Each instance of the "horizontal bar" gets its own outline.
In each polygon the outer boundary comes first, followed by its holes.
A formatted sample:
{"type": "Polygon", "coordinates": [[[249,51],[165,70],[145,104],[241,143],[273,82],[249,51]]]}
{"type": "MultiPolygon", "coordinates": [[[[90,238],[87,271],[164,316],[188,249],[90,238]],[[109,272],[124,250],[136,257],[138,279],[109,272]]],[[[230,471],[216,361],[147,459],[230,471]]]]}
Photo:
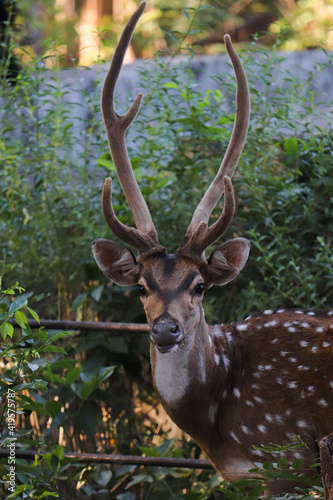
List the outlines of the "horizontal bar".
{"type": "MultiPolygon", "coordinates": [[[[138,332],[149,332],[149,326],[144,323],[132,323],[104,322],[82,321],[53,320],[41,319],[39,324],[36,320],[32,320],[28,319],[28,325],[32,328],[39,328],[40,326],[44,326],[49,329],[74,330],[100,330],[104,331],[113,330],[131,331],[138,332]]],[[[12,325],[17,327],[18,325],[14,319],[9,320],[12,325]]]]}
{"type": "MultiPolygon", "coordinates": [[[[147,457],[139,456],[117,455],[90,453],[65,452],[63,457],[74,459],[79,462],[96,463],[101,463],[121,465],[122,464],[138,466],[148,466],[169,467],[199,469],[214,469],[210,461],[201,459],[188,459],[165,457],[147,457]]],[[[40,452],[32,450],[21,450],[17,448],[15,450],[15,458],[22,458],[34,460],[35,456],[43,456],[46,452],[40,452]]],[[[9,456],[11,450],[3,448],[0,448],[0,458],[9,456]]]]}

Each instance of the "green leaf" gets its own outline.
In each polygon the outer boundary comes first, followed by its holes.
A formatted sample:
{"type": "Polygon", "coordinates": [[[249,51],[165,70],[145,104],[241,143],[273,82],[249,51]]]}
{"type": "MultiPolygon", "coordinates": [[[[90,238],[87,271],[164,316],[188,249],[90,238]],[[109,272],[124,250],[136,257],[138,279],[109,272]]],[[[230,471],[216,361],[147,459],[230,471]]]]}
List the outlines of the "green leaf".
{"type": "Polygon", "coordinates": [[[97,302],[99,302],[102,293],[104,288],[104,284],[95,288],[91,293],[91,297],[97,302]]]}
{"type": "Polygon", "coordinates": [[[97,387],[97,381],[95,376],[93,379],[83,384],[81,388],[80,394],[82,399],[84,400],[88,398],[97,387]]]}
{"type": "Polygon", "coordinates": [[[294,155],[298,150],[298,142],[297,138],[293,137],[294,138],[286,138],[283,143],[285,151],[290,154],[294,155]]]}
{"type": "Polygon", "coordinates": [[[180,86],[173,82],[167,82],[162,85],[166,88],[176,88],[178,89],[179,87],[180,86]]]}
{"type": "Polygon", "coordinates": [[[292,464],[292,468],[297,469],[302,467],[303,465],[303,460],[298,458],[298,459],[295,460],[292,464]]]}
{"type": "Polygon", "coordinates": [[[126,489],[128,489],[134,485],[144,482],[152,483],[153,481],[153,480],[152,476],[145,474],[140,474],[133,476],[133,479],[127,484],[126,489]]]}
{"type": "Polygon", "coordinates": [[[38,349],[38,352],[55,352],[65,354],[67,354],[67,352],[62,348],[58,346],[46,346],[38,349]]]}
{"type": "Polygon", "coordinates": [[[114,163],[110,160],[109,160],[102,158],[98,158],[97,160],[97,164],[106,168],[107,170],[112,171],[116,171],[115,168],[114,163]]]}
{"type": "Polygon", "coordinates": [[[45,367],[47,362],[44,358],[40,358],[29,362],[27,364],[32,371],[35,371],[41,367],[45,367]]]}
{"type": "Polygon", "coordinates": [[[76,381],[79,376],[82,372],[82,366],[80,365],[76,367],[75,367],[67,374],[66,378],[66,382],[69,386],[70,385],[76,381]]]}
{"type": "Polygon", "coordinates": [[[280,469],[284,469],[288,467],[288,462],[287,458],[283,457],[277,462],[277,467],[280,469]]]}
{"type": "Polygon", "coordinates": [[[3,339],[5,340],[8,335],[11,339],[12,338],[14,330],[13,326],[9,323],[5,322],[0,325],[0,333],[3,339]]]}
{"type": "Polygon", "coordinates": [[[56,341],[61,339],[67,336],[71,335],[71,333],[70,332],[66,332],[62,331],[63,332],[58,332],[50,337],[47,341],[46,344],[48,344],[56,342],[56,341]]]}
{"type": "Polygon", "coordinates": [[[53,418],[55,418],[60,411],[63,405],[61,401],[50,400],[45,403],[45,408],[48,414],[53,418]]]}
{"type": "Polygon", "coordinates": [[[26,305],[28,301],[26,296],[19,296],[17,299],[12,302],[8,312],[11,316],[16,310],[20,309],[26,305]]]}
{"type": "Polygon", "coordinates": [[[40,323],[40,319],[37,313],[37,312],[32,309],[28,307],[27,308],[32,317],[39,323],[40,323]]]}
{"type": "Polygon", "coordinates": [[[16,310],[14,314],[15,320],[17,323],[21,328],[25,328],[27,325],[27,318],[25,314],[21,311],[20,310],[16,310]]]}
{"type": "Polygon", "coordinates": [[[116,367],[117,366],[107,366],[109,367],[105,367],[101,368],[98,374],[97,382],[98,386],[100,384],[107,379],[113,374],[116,367]]]}

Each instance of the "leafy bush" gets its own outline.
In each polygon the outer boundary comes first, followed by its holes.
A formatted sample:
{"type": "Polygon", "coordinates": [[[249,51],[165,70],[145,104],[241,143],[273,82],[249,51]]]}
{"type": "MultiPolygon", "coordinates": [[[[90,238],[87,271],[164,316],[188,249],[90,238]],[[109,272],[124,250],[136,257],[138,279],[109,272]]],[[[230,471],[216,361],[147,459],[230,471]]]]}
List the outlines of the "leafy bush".
{"type": "MultiPolygon", "coordinates": [[[[6,240],[2,247],[1,266],[4,279],[13,280],[19,275],[22,283],[37,294],[44,293],[44,302],[38,308],[48,317],[96,317],[123,320],[126,306],[128,321],[144,318],[132,292],[122,292],[117,286],[107,283],[96,268],[90,253],[90,242],[97,236],[109,236],[100,211],[100,185],[112,167],[99,114],[99,89],[96,81],[95,92],[77,89],[78,99],[90,109],[91,119],[87,125],[76,114],[81,108],[65,102],[69,84],[62,83],[58,74],[51,75],[37,63],[21,72],[14,89],[3,86],[1,157],[1,192],[0,225],[6,240]],[[108,307],[111,301],[120,307],[108,307]]],[[[332,152],[329,106],[323,112],[328,128],[318,127],[313,119],[313,109],[308,105],[315,97],[304,83],[291,79],[287,73],[280,88],[273,85],[282,57],[262,51],[254,57],[250,52],[243,55],[251,86],[252,106],[251,124],[248,141],[234,181],[238,204],[234,222],[227,235],[244,235],[252,241],[251,257],[246,269],[236,281],[224,289],[213,288],[207,301],[208,317],[216,321],[240,318],[254,310],[284,306],[327,307],[331,298],[330,253],[332,233],[330,213],[332,201],[330,167],[332,152]],[[256,76],[260,72],[263,89],[258,90],[256,76]]],[[[146,104],[129,132],[128,141],[133,164],[143,192],[151,209],[162,242],[173,252],[179,245],[196,204],[216,171],[230,136],[234,113],[234,82],[232,73],[216,78],[220,88],[201,94],[196,90],[196,82],[189,66],[170,64],[163,59],[157,59],[155,69],[144,68],[141,75],[142,85],[147,88],[146,104]]],[[[131,223],[132,218],[117,187],[114,196],[116,209],[121,220],[131,223]]],[[[221,207],[212,216],[213,221],[221,207]]]]}
{"type": "MultiPolygon", "coordinates": [[[[124,321],[145,321],[136,293],[107,282],[91,258],[90,245],[95,237],[111,237],[100,212],[101,181],[113,170],[99,111],[99,81],[87,88],[83,76],[74,92],[80,105],[68,102],[69,85],[58,73],[46,71],[41,60],[31,59],[12,84],[8,82],[5,66],[1,74],[0,139],[0,226],[3,239],[0,267],[5,283],[14,282],[19,275],[22,286],[34,292],[34,309],[24,309],[28,295],[21,295],[12,302],[13,287],[2,293],[0,333],[3,339],[2,395],[10,387],[17,388],[20,407],[27,417],[20,416],[30,437],[19,436],[21,447],[34,445],[50,452],[31,466],[24,460],[18,461],[22,498],[58,495],[62,498],[120,498],[170,498],[170,490],[175,498],[245,498],[248,483],[240,482],[227,490],[210,471],[201,473],[153,468],[138,471],[127,467],[111,470],[109,466],[77,464],[63,456],[65,449],[133,454],[149,448],[153,434],[165,438],[165,431],[142,408],[142,401],[151,409],[159,411],[152,390],[147,356],[148,336],[118,335],[110,338],[97,332],[66,337],[66,358],[57,332],[33,331],[27,326],[26,315],[65,318],[124,321]],[[8,318],[14,315],[21,328],[14,332],[8,318]],[[80,115],[83,104],[89,111],[89,122],[80,115]]],[[[329,125],[319,127],[313,119],[314,94],[308,89],[314,74],[309,73],[307,83],[294,80],[285,72],[282,87],[276,88],[275,79],[282,58],[278,53],[262,50],[255,54],[250,47],[242,55],[249,78],[252,100],[252,115],[248,141],[234,181],[238,210],[226,237],[241,235],[250,238],[252,249],[250,259],[242,275],[226,287],[212,289],[207,295],[205,305],[208,320],[219,322],[241,318],[258,309],[295,306],[325,308],[332,302],[332,283],[332,178],[331,174],[332,138],[330,108],[322,108],[322,116],[329,125]]],[[[188,51],[188,64],[176,65],[173,53],[169,59],[156,58],[154,69],[145,68],[141,73],[141,84],[146,90],[145,104],[128,134],[129,150],[135,172],[151,210],[162,243],[174,252],[183,236],[197,202],[214,176],[230,138],[234,114],[234,79],[232,74],[217,76],[218,89],[199,94],[190,64],[192,55],[185,34],[176,34],[177,52],[188,51]]],[[[197,447],[184,439],[180,452],[173,443],[152,449],[158,454],[197,456],[197,447]]],[[[133,219],[115,182],[114,199],[117,214],[122,221],[131,224],[133,219]]],[[[272,464],[259,467],[264,476],[281,466],[272,464]]],[[[211,216],[214,221],[222,208],[220,204],[211,216]]],[[[262,486],[255,483],[252,499],[262,486]]],[[[4,462],[0,473],[7,475],[4,462]]]]}

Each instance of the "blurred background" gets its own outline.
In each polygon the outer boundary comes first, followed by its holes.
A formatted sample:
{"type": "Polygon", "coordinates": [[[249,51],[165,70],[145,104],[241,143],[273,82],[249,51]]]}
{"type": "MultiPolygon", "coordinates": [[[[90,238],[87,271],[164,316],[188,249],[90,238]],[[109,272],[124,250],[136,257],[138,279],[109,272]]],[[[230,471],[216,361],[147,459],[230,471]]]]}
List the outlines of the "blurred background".
{"type": "MultiPolygon", "coordinates": [[[[327,0],[200,0],[151,0],[136,30],[131,48],[127,56],[127,61],[140,57],[148,57],[158,50],[168,50],[175,40],[173,35],[184,30],[191,10],[206,6],[202,9],[190,36],[190,40],[196,53],[220,53],[223,49],[223,35],[229,32],[234,42],[246,42],[254,39],[259,44],[269,46],[273,44],[278,34],[283,30],[284,36],[281,48],[287,50],[312,49],[320,44],[331,50],[333,46],[333,0],[327,0]]],[[[42,55],[46,50],[52,56],[51,42],[56,45],[57,55],[62,52],[64,65],[91,65],[99,59],[109,58],[118,37],[126,20],[137,5],[133,0],[22,0],[18,2],[0,0],[1,23],[8,20],[15,25],[20,42],[28,54],[42,55]]],[[[45,64],[52,65],[52,57],[45,59],[45,64]]]]}

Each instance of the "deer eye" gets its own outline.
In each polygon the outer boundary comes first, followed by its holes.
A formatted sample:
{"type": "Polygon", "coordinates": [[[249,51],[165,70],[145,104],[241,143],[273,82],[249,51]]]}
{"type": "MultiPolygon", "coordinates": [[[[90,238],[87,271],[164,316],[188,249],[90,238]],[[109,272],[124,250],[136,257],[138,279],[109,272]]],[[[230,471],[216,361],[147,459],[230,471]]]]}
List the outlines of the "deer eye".
{"type": "Polygon", "coordinates": [[[146,291],[144,287],[145,286],[143,286],[139,284],[138,283],[137,288],[139,292],[140,296],[142,296],[146,295],[146,291]]]}
{"type": "Polygon", "coordinates": [[[202,283],[198,284],[197,284],[195,288],[195,292],[197,295],[201,295],[204,291],[204,284],[202,283]]]}

